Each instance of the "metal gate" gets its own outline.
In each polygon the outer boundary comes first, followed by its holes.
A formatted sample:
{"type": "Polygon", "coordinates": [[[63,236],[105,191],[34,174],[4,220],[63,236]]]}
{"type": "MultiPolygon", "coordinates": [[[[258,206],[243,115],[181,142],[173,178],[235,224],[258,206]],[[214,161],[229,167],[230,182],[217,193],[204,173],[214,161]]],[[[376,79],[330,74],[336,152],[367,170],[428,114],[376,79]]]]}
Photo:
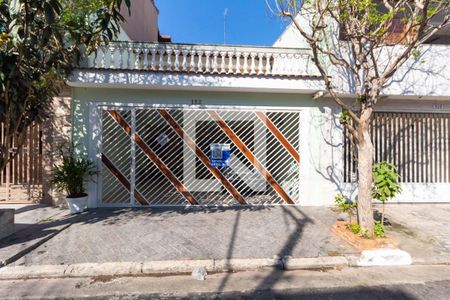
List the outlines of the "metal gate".
{"type": "Polygon", "coordinates": [[[103,107],[101,111],[102,131],[100,156],[102,168],[100,181],[101,205],[145,206],[150,205],[230,205],[299,204],[299,112],[233,109],[207,109],[147,107],[143,108],[103,107]],[[211,144],[218,144],[230,150],[230,164],[219,167],[213,166],[211,159],[211,144]]]}
{"type": "MultiPolygon", "coordinates": [[[[374,112],[369,128],[374,148],[373,158],[375,162],[388,161],[395,165],[400,176],[399,181],[403,183],[450,183],[450,113],[412,113],[390,112],[374,112]]],[[[343,146],[344,162],[344,178],[345,182],[355,181],[357,177],[357,151],[349,133],[344,129],[344,142],[343,146]]]]}
{"type": "MultiPolygon", "coordinates": [[[[38,202],[42,200],[43,188],[43,179],[42,175],[43,169],[43,154],[42,131],[42,125],[36,122],[26,129],[26,138],[22,147],[18,147],[16,138],[11,138],[10,143],[11,147],[9,150],[11,160],[8,163],[5,169],[0,172],[0,203],[25,203],[38,202]]],[[[6,138],[4,125],[0,123],[0,140],[6,138]]]]}

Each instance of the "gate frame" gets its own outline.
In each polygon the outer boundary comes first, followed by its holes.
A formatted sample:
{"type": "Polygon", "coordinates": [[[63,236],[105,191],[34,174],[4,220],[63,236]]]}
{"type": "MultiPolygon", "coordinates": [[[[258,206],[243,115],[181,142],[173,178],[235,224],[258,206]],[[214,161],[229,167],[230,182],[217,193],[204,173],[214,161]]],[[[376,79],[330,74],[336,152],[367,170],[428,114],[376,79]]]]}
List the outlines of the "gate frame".
{"type": "MultiPolygon", "coordinates": [[[[88,126],[89,138],[87,150],[88,150],[88,157],[96,166],[97,174],[94,179],[89,181],[88,188],[88,208],[126,208],[185,207],[194,206],[189,204],[179,205],[136,205],[133,194],[130,191],[130,201],[127,203],[101,203],[102,196],[101,192],[102,182],[102,178],[101,173],[104,169],[101,162],[103,126],[102,121],[102,110],[110,109],[119,110],[131,110],[133,119],[136,109],[155,109],[162,108],[166,109],[195,110],[225,110],[275,112],[296,112],[300,115],[298,124],[299,130],[299,142],[301,146],[302,115],[303,111],[303,107],[272,106],[218,105],[203,105],[181,104],[161,104],[138,102],[119,102],[115,101],[101,102],[95,102],[91,101],[89,104],[89,122],[88,126]]],[[[278,206],[284,206],[288,205],[301,206],[300,203],[289,204],[285,203],[278,203],[276,204],[251,204],[241,205],[238,207],[278,206]]],[[[302,167],[305,163],[299,163],[298,177],[299,191],[299,197],[301,200],[302,188],[301,182],[302,174],[302,167]]],[[[195,205],[201,207],[237,207],[236,205],[221,204],[219,205],[195,205]]],[[[131,152],[135,151],[135,142],[131,134],[131,152]]],[[[130,188],[135,186],[134,177],[130,179],[130,188]]],[[[134,160],[132,158],[132,165],[134,160]]]]}

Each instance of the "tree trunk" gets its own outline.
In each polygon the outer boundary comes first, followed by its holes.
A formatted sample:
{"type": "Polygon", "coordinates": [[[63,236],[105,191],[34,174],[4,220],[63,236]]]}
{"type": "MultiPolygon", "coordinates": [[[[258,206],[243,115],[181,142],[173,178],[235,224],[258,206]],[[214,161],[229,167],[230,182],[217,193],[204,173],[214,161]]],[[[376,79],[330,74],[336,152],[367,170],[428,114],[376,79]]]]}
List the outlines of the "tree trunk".
{"type": "Polygon", "coordinates": [[[2,173],[8,164],[10,156],[10,149],[11,145],[10,143],[11,137],[9,133],[9,127],[6,121],[3,125],[2,140],[0,141],[1,145],[1,153],[0,170],[2,173]]]}
{"type": "Polygon", "coordinates": [[[372,203],[372,190],[373,178],[372,174],[373,156],[373,147],[368,130],[367,122],[363,122],[358,129],[359,139],[357,143],[358,157],[358,195],[357,212],[358,222],[363,232],[367,233],[368,237],[373,237],[374,227],[374,223],[372,203]]]}

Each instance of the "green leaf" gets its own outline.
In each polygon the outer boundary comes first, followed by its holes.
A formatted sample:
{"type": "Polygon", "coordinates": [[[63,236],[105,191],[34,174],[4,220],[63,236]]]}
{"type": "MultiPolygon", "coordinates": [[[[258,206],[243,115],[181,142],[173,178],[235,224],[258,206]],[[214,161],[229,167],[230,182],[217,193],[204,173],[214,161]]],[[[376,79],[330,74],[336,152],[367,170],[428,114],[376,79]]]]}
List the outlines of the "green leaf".
{"type": "MultiPolygon", "coordinates": [[[[65,81],[72,70],[83,49],[94,49],[101,43],[107,42],[114,38],[119,32],[119,23],[123,18],[120,14],[120,0],[46,0],[26,1],[27,9],[25,10],[24,0],[0,1],[0,31],[6,33],[7,37],[2,36],[2,41],[0,45],[0,99],[5,99],[5,94],[10,95],[8,104],[0,105],[0,123],[9,120],[8,128],[14,128],[16,136],[22,133],[34,122],[40,122],[46,119],[51,114],[53,98],[59,94],[61,82],[65,81]],[[23,31],[26,24],[27,32],[23,31]]],[[[0,164],[8,159],[8,152],[0,152],[0,164]]],[[[0,147],[5,145],[0,142],[0,147]]]]}
{"type": "Polygon", "coordinates": [[[21,4],[20,0],[10,0],[9,3],[9,11],[10,15],[14,17],[19,14],[19,13],[21,9],[22,4],[21,4]]]}
{"type": "Polygon", "coordinates": [[[372,197],[380,201],[384,202],[394,197],[401,192],[401,186],[399,182],[398,183],[399,174],[396,173],[396,166],[384,161],[374,164],[373,169],[374,185],[372,193],[372,197]]]}

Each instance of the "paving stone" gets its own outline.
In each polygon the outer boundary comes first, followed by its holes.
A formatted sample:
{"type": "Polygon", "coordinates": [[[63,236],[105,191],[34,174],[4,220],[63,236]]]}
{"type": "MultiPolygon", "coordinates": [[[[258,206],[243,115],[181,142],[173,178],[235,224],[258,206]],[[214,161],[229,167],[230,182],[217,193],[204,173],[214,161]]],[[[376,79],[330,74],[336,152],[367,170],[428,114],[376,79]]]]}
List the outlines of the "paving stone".
{"type": "Polygon", "coordinates": [[[45,264],[71,264],[88,262],[137,261],[155,261],[189,259],[266,258],[290,255],[296,257],[305,257],[326,256],[330,253],[351,254],[357,252],[331,233],[330,228],[336,220],[336,214],[327,207],[255,207],[220,209],[179,209],[102,209],[94,210],[83,216],[62,232],[15,264],[20,265],[45,264]],[[83,250],[80,256],[81,244],[83,250]]]}
{"type": "Polygon", "coordinates": [[[387,233],[397,239],[399,243],[399,248],[406,251],[411,254],[413,263],[427,264],[438,263],[450,263],[450,248],[445,246],[450,240],[450,226],[448,225],[450,218],[450,204],[387,204],[385,208],[387,220],[393,223],[393,230],[388,229],[387,233]]]}
{"type": "Polygon", "coordinates": [[[4,209],[0,208],[0,239],[4,238],[14,233],[15,229],[14,218],[14,209],[4,209]]]}

